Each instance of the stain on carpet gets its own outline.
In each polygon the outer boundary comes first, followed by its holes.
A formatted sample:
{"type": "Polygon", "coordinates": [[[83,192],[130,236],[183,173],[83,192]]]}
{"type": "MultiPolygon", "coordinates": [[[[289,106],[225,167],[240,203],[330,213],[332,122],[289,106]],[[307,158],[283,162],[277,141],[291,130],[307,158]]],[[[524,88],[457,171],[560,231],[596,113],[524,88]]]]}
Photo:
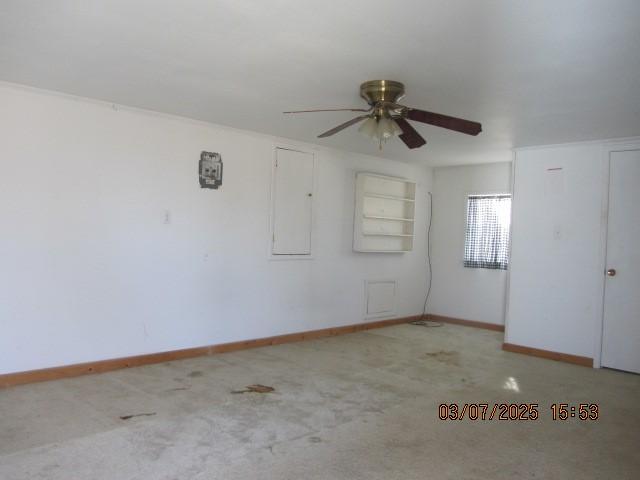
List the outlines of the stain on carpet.
{"type": "Polygon", "coordinates": [[[270,393],[276,390],[272,387],[259,384],[250,385],[246,386],[244,390],[234,390],[230,392],[233,394],[256,393],[270,393]]]}
{"type": "Polygon", "coordinates": [[[143,413],[133,414],[121,416],[119,418],[122,420],[128,420],[135,417],[148,416],[152,416],[156,415],[156,412],[151,412],[153,413],[143,413]]]}
{"type": "Polygon", "coordinates": [[[436,352],[426,352],[425,357],[434,359],[439,362],[447,365],[456,366],[460,366],[460,356],[459,352],[455,351],[445,351],[441,350],[436,352]]]}

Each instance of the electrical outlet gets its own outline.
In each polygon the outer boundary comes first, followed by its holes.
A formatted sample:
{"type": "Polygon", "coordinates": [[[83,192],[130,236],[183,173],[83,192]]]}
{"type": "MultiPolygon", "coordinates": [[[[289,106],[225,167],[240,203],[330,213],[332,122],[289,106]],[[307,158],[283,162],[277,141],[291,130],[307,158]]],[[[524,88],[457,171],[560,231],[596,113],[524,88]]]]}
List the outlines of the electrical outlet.
{"type": "Polygon", "coordinates": [[[171,224],[171,214],[170,210],[164,210],[163,219],[163,223],[166,224],[171,224]]]}

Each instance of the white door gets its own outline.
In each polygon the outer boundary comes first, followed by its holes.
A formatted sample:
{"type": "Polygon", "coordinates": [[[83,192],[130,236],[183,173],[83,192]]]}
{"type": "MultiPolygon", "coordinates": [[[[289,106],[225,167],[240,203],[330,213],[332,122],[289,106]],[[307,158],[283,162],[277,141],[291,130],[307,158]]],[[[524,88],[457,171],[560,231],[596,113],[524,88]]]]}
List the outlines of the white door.
{"type": "Polygon", "coordinates": [[[272,255],[311,255],[313,169],[314,163],[312,154],[279,148],[276,151],[276,158],[273,189],[273,222],[272,255]]]}
{"type": "Polygon", "coordinates": [[[602,366],[633,372],[640,373],[640,150],[621,152],[612,152],[610,158],[609,212],[608,219],[607,254],[602,347],[602,366]]]}

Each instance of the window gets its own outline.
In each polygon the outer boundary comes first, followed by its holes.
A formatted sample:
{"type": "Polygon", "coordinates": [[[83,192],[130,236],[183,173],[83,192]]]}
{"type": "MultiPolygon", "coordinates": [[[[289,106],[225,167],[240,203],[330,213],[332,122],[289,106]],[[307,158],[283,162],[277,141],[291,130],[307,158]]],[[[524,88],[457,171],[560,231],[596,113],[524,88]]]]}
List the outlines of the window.
{"type": "Polygon", "coordinates": [[[464,262],[464,267],[477,268],[498,269],[507,270],[509,258],[511,195],[470,195],[467,202],[467,222],[465,243],[464,262]]]}

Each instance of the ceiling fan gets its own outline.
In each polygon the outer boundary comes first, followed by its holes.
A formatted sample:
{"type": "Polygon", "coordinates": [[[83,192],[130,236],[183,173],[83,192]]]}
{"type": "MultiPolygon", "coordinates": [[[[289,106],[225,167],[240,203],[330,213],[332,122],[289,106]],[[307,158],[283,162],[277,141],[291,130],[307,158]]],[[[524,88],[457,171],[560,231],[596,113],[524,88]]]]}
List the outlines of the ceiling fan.
{"type": "Polygon", "coordinates": [[[375,80],[362,83],[360,87],[360,94],[369,104],[369,109],[349,108],[293,111],[283,112],[287,114],[298,113],[340,111],[367,112],[319,135],[318,139],[331,136],[348,127],[364,121],[358,130],[364,134],[378,141],[381,149],[383,142],[396,135],[411,149],[418,148],[426,144],[426,140],[415,130],[407,120],[411,120],[440,127],[475,136],[483,130],[480,123],[404,106],[397,103],[405,94],[404,85],[400,82],[388,80],[375,80]]]}

